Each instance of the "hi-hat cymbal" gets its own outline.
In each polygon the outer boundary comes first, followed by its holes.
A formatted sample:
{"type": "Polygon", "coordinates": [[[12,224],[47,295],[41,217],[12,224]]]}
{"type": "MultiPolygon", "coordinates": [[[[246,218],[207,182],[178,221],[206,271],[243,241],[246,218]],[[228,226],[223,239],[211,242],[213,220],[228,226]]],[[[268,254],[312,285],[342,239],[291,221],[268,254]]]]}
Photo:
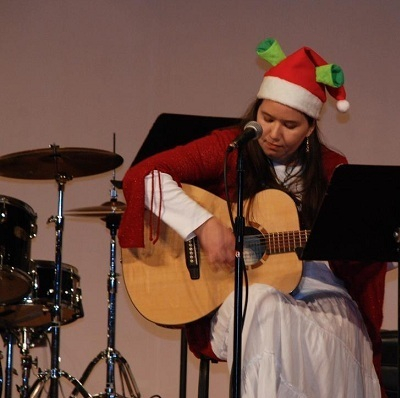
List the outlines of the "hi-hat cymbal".
{"type": "Polygon", "coordinates": [[[70,210],[65,212],[66,216],[87,217],[104,217],[111,214],[123,214],[126,207],[125,203],[117,201],[118,202],[110,201],[106,202],[99,206],[87,207],[79,208],[70,210]]]}
{"type": "Polygon", "coordinates": [[[99,174],[113,169],[119,166],[123,163],[123,158],[115,153],[102,150],[86,148],[60,148],[52,144],[49,148],[19,152],[0,157],[0,176],[22,179],[54,179],[61,175],[69,179],[73,178],[99,174]]]}

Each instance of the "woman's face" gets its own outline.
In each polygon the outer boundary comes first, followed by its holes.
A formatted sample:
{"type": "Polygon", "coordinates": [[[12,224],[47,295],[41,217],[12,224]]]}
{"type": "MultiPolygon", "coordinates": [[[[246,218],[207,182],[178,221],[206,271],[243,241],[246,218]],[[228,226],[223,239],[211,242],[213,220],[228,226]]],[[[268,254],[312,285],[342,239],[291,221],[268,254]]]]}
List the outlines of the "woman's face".
{"type": "Polygon", "coordinates": [[[263,132],[258,141],[264,153],[272,160],[282,164],[289,164],[293,158],[293,154],[295,153],[306,137],[308,137],[314,131],[314,125],[310,126],[308,121],[304,114],[292,108],[274,101],[266,99],[262,101],[257,113],[257,122],[263,127],[263,132]]]}

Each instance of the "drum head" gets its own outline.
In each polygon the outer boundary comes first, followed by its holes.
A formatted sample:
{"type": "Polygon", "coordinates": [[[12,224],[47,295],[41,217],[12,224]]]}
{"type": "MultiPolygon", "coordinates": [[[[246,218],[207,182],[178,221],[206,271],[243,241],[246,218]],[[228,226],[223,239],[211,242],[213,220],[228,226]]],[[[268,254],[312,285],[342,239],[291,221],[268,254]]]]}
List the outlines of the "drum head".
{"type": "Polygon", "coordinates": [[[14,269],[10,267],[0,266],[0,304],[8,304],[20,301],[24,297],[28,294],[31,288],[31,278],[24,272],[18,269],[14,269]]]}
{"type": "Polygon", "coordinates": [[[30,260],[31,240],[36,234],[36,215],[30,206],[20,200],[6,196],[0,194],[0,304],[6,304],[20,301],[25,295],[29,293],[31,286],[31,279],[28,274],[29,270],[30,260]]]}
{"type": "MultiPolygon", "coordinates": [[[[54,283],[55,263],[52,261],[40,260],[31,260],[29,275],[30,287],[29,293],[19,302],[13,302],[12,304],[0,305],[0,326],[6,327],[19,328],[25,327],[30,328],[37,328],[50,327],[52,320],[52,316],[51,312],[54,307],[54,283]]],[[[68,324],[83,316],[82,300],[78,270],[73,265],[62,264],[61,275],[62,283],[61,296],[60,321],[61,325],[68,324]]]]}

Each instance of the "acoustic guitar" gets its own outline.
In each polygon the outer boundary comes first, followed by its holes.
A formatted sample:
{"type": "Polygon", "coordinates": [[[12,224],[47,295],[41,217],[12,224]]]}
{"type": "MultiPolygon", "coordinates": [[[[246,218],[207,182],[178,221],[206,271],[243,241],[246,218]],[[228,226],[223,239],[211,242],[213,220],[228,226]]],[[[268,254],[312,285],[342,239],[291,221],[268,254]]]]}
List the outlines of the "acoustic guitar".
{"type": "MultiPolygon", "coordinates": [[[[234,271],[216,270],[208,264],[207,258],[197,244],[196,239],[186,242],[173,230],[162,222],[158,241],[154,244],[149,239],[149,211],[145,212],[145,248],[122,249],[122,262],[124,282],[131,300],[138,311],[151,322],[168,327],[178,327],[201,318],[219,307],[226,298],[234,289],[234,271]]],[[[302,263],[295,252],[296,248],[304,246],[309,234],[309,230],[300,230],[296,206],[291,197],[279,190],[269,189],[256,194],[249,211],[249,202],[245,200],[243,215],[247,214],[243,256],[250,284],[259,283],[267,284],[287,293],[293,291],[300,281],[302,270],[302,263]]],[[[202,189],[189,185],[182,185],[187,194],[228,226],[230,222],[227,204],[224,200],[202,189]]]]}

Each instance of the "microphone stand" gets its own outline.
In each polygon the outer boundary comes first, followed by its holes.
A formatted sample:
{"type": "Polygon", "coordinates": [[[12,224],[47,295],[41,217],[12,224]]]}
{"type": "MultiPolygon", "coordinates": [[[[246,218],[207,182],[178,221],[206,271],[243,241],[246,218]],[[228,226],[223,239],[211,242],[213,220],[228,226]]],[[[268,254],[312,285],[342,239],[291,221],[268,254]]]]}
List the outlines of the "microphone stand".
{"type": "Polygon", "coordinates": [[[234,351],[233,362],[231,371],[230,398],[240,398],[241,392],[241,362],[242,340],[242,307],[243,285],[243,267],[244,263],[243,258],[243,246],[245,222],[243,215],[243,179],[244,173],[242,151],[241,146],[238,146],[237,175],[237,213],[235,221],[235,236],[236,240],[235,245],[235,280],[234,303],[234,351]]]}

